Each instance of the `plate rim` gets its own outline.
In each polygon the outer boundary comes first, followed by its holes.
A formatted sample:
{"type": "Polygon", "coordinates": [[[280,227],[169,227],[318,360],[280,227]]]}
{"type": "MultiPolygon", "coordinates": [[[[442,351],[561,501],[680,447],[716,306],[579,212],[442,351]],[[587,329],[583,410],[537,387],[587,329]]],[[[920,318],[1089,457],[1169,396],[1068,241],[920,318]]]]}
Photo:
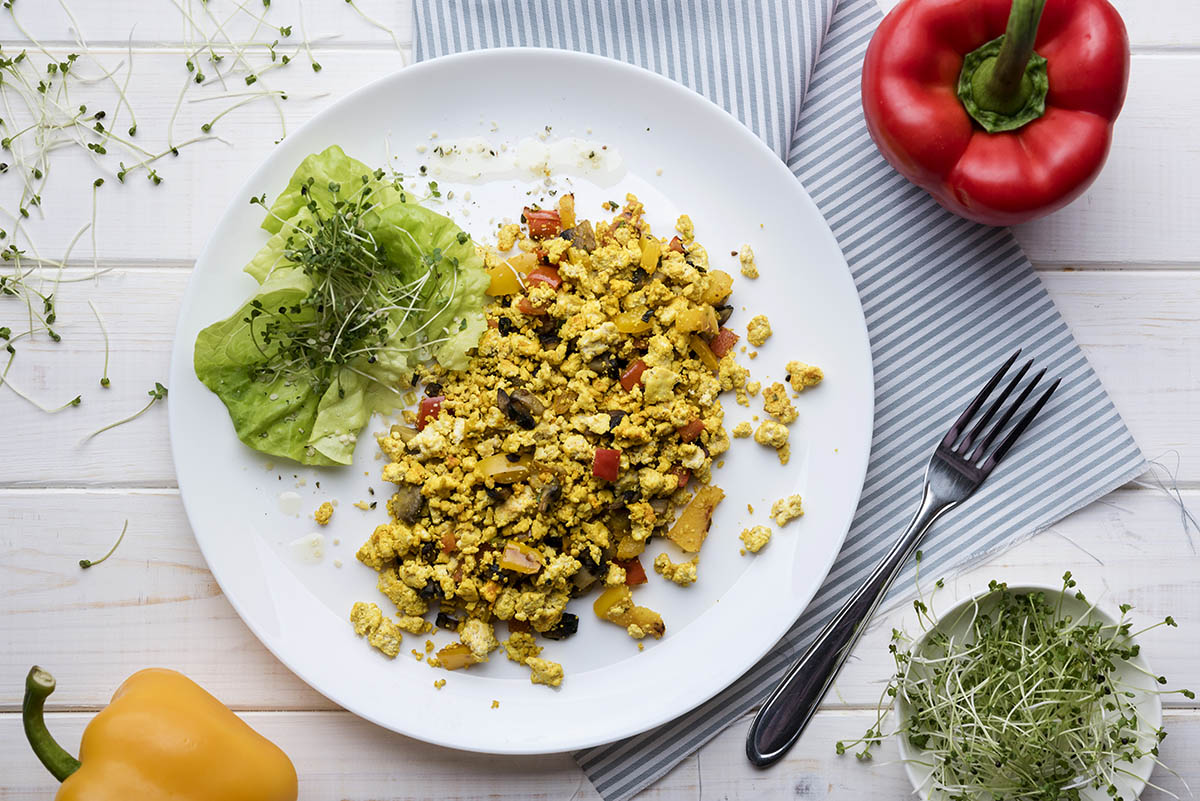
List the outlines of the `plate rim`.
{"type": "MultiPolygon", "coordinates": [[[[820,571],[822,579],[814,585],[793,616],[782,616],[763,647],[742,651],[747,654],[736,670],[723,670],[708,692],[696,694],[690,706],[643,719],[633,728],[617,736],[579,736],[578,728],[568,734],[572,738],[556,748],[464,744],[377,716],[355,704],[350,704],[310,680],[309,674],[278,648],[245,611],[242,601],[230,594],[212,566],[210,551],[196,534],[193,511],[180,477],[177,428],[183,424],[174,406],[168,403],[168,438],[180,496],[193,538],[223,595],[258,641],[294,675],[315,691],[352,714],[384,728],[431,744],[471,752],[504,755],[528,755],[580,750],[605,745],[655,729],[696,709],[728,688],[774,649],[812,602],[845,544],[863,490],[870,459],[876,409],[874,393],[874,365],[862,302],[844,254],[827,221],[801,181],[765,142],[729,111],[685,85],[646,68],[605,56],[577,51],[540,47],[503,47],[459,52],[417,62],[376,78],[340,97],[297,127],[292,138],[338,114],[342,107],[386,84],[463,63],[530,56],[577,63],[625,72],[636,80],[657,83],[662,89],[712,107],[740,130],[746,146],[764,154],[797,185],[800,203],[806,204],[822,223],[822,234],[840,258],[835,267],[843,267],[856,301],[850,323],[866,345],[866,369],[872,390],[865,402],[869,409],[868,424],[860,427],[859,464],[847,471],[855,477],[851,513],[836,535],[837,542],[820,571]]],[[[192,343],[183,341],[187,304],[197,284],[200,266],[209,258],[218,234],[238,207],[237,200],[261,182],[277,150],[272,150],[235,190],[196,259],[180,302],[169,372],[173,385],[177,376],[191,370],[192,343]]]]}

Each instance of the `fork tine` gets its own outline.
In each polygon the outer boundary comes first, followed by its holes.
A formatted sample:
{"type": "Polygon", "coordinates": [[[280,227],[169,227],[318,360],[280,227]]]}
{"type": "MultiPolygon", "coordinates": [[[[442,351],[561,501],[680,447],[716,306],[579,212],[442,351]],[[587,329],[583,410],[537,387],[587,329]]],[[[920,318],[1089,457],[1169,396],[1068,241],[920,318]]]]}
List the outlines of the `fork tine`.
{"type": "Polygon", "coordinates": [[[977,447],[968,459],[970,463],[977,463],[983,456],[984,452],[988,449],[1015,414],[1020,408],[1045,374],[1046,370],[1042,369],[1029,383],[977,447]]]}
{"type": "Polygon", "coordinates": [[[1026,362],[1001,393],[989,407],[956,450],[964,454],[969,453],[972,445],[985,429],[988,423],[1000,409],[1016,387],[1024,377],[1033,363],[1032,359],[1026,362]]]}
{"type": "Polygon", "coordinates": [[[1046,391],[1036,402],[1033,406],[1002,441],[995,451],[984,463],[980,468],[985,477],[1004,457],[1024,430],[1030,425],[1058,387],[1061,382],[1061,378],[1055,380],[1046,391]]]}
{"type": "Polygon", "coordinates": [[[952,449],[954,444],[969,421],[982,405],[1021,353],[1019,348],[991,378],[952,426],[945,436],[942,442],[943,447],[952,449]]]}

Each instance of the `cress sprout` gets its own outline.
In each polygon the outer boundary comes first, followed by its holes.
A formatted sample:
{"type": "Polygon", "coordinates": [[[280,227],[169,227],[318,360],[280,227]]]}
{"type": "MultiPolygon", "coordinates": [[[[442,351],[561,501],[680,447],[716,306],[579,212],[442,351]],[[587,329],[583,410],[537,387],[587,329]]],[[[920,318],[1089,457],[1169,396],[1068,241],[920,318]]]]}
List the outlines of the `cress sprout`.
{"type": "MultiPolygon", "coordinates": [[[[902,631],[894,630],[889,648],[896,670],[881,699],[875,722],[860,739],[836,743],[838,755],[858,747],[857,758],[870,760],[873,749],[887,736],[900,736],[931,758],[932,788],[938,797],[967,801],[1000,798],[1016,801],[1077,801],[1088,786],[1118,798],[1117,776],[1133,776],[1131,764],[1148,756],[1158,765],[1159,744],[1167,732],[1148,725],[1133,702],[1137,694],[1121,678],[1122,668],[1145,672],[1134,660],[1139,650],[1132,637],[1159,626],[1175,626],[1173,617],[1131,634],[1130,605],[1122,605],[1120,621],[1113,625],[1087,613],[1076,618],[1063,612],[1064,596],[1088,603],[1069,572],[1064,574],[1062,595],[1012,592],[1005,583],[990,582],[989,593],[970,607],[968,633],[956,635],[940,628],[923,595],[913,602],[917,617],[928,633],[918,649],[902,631]],[[885,734],[883,724],[892,700],[903,701],[910,714],[897,730],[885,734]]],[[[1190,689],[1170,691],[1194,698],[1190,689]]],[[[1166,684],[1165,677],[1153,676],[1155,683],[1166,684]]]]}

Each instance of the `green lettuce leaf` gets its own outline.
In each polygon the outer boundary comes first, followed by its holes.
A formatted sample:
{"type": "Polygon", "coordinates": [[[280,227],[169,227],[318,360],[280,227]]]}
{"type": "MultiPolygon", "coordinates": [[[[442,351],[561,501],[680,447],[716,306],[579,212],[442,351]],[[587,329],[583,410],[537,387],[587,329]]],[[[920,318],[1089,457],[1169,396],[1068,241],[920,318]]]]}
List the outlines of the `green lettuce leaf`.
{"type": "Polygon", "coordinates": [[[200,380],[223,400],[240,440],[255,450],[313,465],[350,464],[358,434],[376,411],[386,413],[402,406],[403,389],[410,385],[415,368],[432,358],[448,369],[463,370],[486,325],[482,312],[488,279],[470,238],[450,219],[410,201],[405,192],[334,146],[305,158],[261,224],[272,235],[244,269],[260,283],[259,291],[231,317],[205,328],[196,339],[193,365],[200,380]],[[316,220],[329,215],[338,201],[357,191],[368,193],[372,206],[357,223],[382,248],[389,269],[379,280],[380,291],[404,301],[387,305],[387,342],[368,356],[357,357],[342,365],[326,364],[299,372],[281,368],[280,337],[264,335],[264,323],[274,309],[289,309],[288,322],[311,323],[316,316],[296,309],[315,291],[312,277],[288,255],[316,220]]]}

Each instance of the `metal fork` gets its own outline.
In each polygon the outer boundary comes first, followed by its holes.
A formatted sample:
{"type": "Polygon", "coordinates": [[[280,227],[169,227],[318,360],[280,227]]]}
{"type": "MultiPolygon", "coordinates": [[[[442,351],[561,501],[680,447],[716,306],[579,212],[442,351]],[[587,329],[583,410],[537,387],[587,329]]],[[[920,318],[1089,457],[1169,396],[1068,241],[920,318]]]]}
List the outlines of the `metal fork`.
{"type": "Polygon", "coordinates": [[[926,468],[923,493],[918,510],[897,543],[825,628],[764,703],[750,726],[746,747],[747,755],[752,764],[763,768],[777,761],[791,748],[806,727],[868,621],[891,584],[935,520],[970,497],[1003,458],[1053,394],[1062,379],[1055,380],[986,458],[985,454],[1044,376],[1045,368],[1038,373],[984,436],[983,432],[1030,369],[1034,360],[1027,361],[964,437],[964,431],[1020,355],[1018,349],[990,379],[938,444],[926,468]]]}

